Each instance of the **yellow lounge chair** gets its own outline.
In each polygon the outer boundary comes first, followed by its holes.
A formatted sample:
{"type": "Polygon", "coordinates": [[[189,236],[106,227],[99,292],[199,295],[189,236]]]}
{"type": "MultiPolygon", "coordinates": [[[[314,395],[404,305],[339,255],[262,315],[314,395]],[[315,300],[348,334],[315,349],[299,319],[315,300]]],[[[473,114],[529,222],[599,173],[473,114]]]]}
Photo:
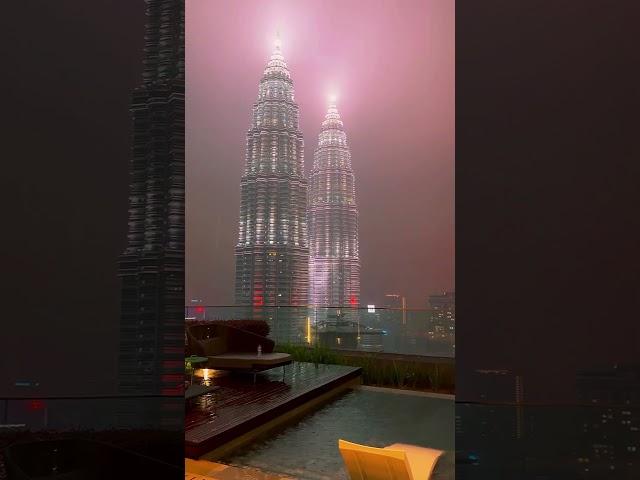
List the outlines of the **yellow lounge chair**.
{"type": "Polygon", "coordinates": [[[242,480],[246,479],[259,480],[294,480],[292,477],[276,474],[267,473],[256,469],[245,467],[236,467],[204,460],[196,460],[185,458],[185,480],[242,480]]]}
{"type": "Polygon", "coordinates": [[[360,445],[339,439],[339,449],[351,480],[430,480],[437,459],[445,452],[438,450],[397,443],[383,448],[379,448],[360,445]]]}

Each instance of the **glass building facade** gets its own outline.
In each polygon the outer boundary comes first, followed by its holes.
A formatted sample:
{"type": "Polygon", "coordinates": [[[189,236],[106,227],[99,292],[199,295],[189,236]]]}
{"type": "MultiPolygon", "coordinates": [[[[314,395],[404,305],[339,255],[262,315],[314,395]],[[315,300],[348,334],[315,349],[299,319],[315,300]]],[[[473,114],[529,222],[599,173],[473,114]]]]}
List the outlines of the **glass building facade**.
{"type": "Polygon", "coordinates": [[[331,99],[319,136],[310,181],[309,210],[310,260],[310,282],[309,303],[315,306],[356,307],[360,302],[360,265],[358,245],[358,214],[355,195],[355,183],[351,160],[351,156],[344,127],[335,103],[335,99],[331,99]]]}
{"type": "MultiPolygon", "coordinates": [[[[260,82],[257,102],[253,105],[251,125],[247,133],[245,169],[241,181],[241,198],[238,241],[235,250],[236,265],[235,286],[235,300],[237,305],[247,307],[245,314],[250,318],[262,318],[272,322],[272,329],[277,327],[278,320],[288,324],[287,319],[271,318],[278,313],[266,306],[295,306],[306,307],[308,295],[308,268],[309,256],[307,222],[307,181],[304,175],[304,141],[299,126],[299,108],[295,101],[293,84],[289,70],[282,54],[280,43],[278,39],[260,82]]],[[[304,318],[303,308],[300,316],[304,318]]]]}

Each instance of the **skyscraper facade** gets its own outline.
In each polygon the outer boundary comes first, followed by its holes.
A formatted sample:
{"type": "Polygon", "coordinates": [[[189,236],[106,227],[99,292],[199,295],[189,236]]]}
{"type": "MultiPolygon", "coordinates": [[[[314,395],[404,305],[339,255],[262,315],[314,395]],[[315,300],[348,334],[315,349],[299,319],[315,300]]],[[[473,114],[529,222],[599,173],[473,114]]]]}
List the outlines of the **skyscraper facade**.
{"type": "Polygon", "coordinates": [[[316,306],[358,306],[360,301],[360,266],[358,244],[358,214],[355,195],[355,183],[351,160],[351,156],[344,127],[335,103],[332,98],[319,135],[310,181],[309,210],[310,273],[310,287],[309,304],[316,306]]]}
{"type": "MultiPolygon", "coordinates": [[[[184,0],[147,0],[147,22],[145,31],[144,68],[142,83],[133,93],[131,110],[133,119],[133,143],[130,167],[130,185],[127,245],[119,260],[119,272],[122,282],[121,305],[121,332],[118,381],[119,392],[124,394],[182,396],[184,385],[184,211],[185,189],[184,140],[184,0]]],[[[133,417],[139,413],[135,408],[128,411],[133,417]]]]}
{"type": "Polygon", "coordinates": [[[455,342],[455,292],[449,291],[445,291],[440,294],[436,294],[428,296],[429,318],[429,331],[434,339],[447,341],[451,343],[455,342]]]}
{"type": "MultiPolygon", "coordinates": [[[[253,105],[251,125],[247,133],[245,169],[241,181],[241,199],[238,241],[235,250],[236,267],[235,284],[235,304],[249,307],[247,314],[253,317],[276,321],[277,306],[306,306],[308,294],[308,265],[309,257],[307,223],[307,181],[304,175],[304,147],[303,136],[299,128],[299,108],[295,101],[293,84],[289,70],[282,54],[280,43],[278,39],[260,81],[257,102],[253,105]]],[[[281,309],[280,322],[286,322],[288,310],[281,309]]]]}

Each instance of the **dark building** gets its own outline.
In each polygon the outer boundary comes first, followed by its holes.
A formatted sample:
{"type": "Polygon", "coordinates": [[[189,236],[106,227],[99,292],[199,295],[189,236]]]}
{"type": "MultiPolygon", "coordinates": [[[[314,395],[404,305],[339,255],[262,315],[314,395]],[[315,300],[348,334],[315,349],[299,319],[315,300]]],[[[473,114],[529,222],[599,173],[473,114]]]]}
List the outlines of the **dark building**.
{"type": "Polygon", "coordinates": [[[406,303],[404,297],[398,294],[385,294],[383,299],[382,306],[384,308],[395,309],[400,310],[404,307],[406,307],[406,303]]]}
{"type": "Polygon", "coordinates": [[[583,412],[572,407],[497,405],[456,403],[456,480],[497,479],[540,480],[588,479],[639,478],[635,476],[617,476],[618,471],[609,469],[605,476],[593,475],[589,464],[583,462],[577,450],[579,441],[576,429],[583,419],[583,412]]]}
{"type": "Polygon", "coordinates": [[[395,322],[404,325],[407,323],[406,298],[399,294],[385,294],[382,300],[382,309],[380,310],[382,321],[395,322]]]}
{"type": "Polygon", "coordinates": [[[583,471],[593,478],[638,478],[640,467],[640,365],[616,365],[616,366],[579,372],[576,379],[578,401],[594,405],[584,410],[583,420],[580,426],[581,436],[580,448],[577,460],[583,471]]]}
{"type": "MultiPolygon", "coordinates": [[[[470,392],[474,393],[474,400],[486,405],[486,408],[476,409],[479,414],[486,415],[497,409],[501,412],[501,418],[508,422],[509,428],[504,432],[515,439],[523,438],[525,429],[523,404],[524,400],[524,394],[523,377],[505,369],[476,369],[461,385],[463,394],[462,398],[470,398],[470,392]]],[[[486,420],[480,423],[486,424],[486,420]]]]}
{"type": "Polygon", "coordinates": [[[629,404],[640,405],[640,365],[617,365],[607,368],[595,369],[579,372],[576,378],[578,400],[582,402],[597,404],[619,404],[617,405],[629,404]]]}
{"type": "Polygon", "coordinates": [[[520,431],[522,427],[518,424],[520,414],[517,406],[476,405],[460,403],[456,405],[456,420],[455,424],[456,438],[456,454],[459,463],[456,467],[456,476],[460,478],[478,478],[511,478],[507,476],[485,475],[489,472],[511,469],[519,470],[520,465],[514,459],[520,458],[524,449],[520,431]]]}
{"type": "Polygon", "coordinates": [[[133,118],[133,142],[130,174],[129,215],[127,245],[119,260],[119,274],[122,280],[121,311],[121,333],[118,386],[121,394],[183,396],[184,326],[184,204],[185,199],[184,126],[185,99],[184,38],[184,0],[147,0],[147,23],[145,31],[144,68],[142,83],[133,93],[131,110],[133,118]]]}
{"type": "Polygon", "coordinates": [[[638,408],[609,406],[610,407],[588,407],[582,410],[581,423],[578,427],[581,437],[578,443],[577,464],[582,472],[588,473],[590,478],[637,478],[640,471],[640,412],[638,408]]]}
{"type": "Polygon", "coordinates": [[[482,402],[495,403],[521,404],[524,400],[524,396],[523,377],[505,369],[479,369],[473,371],[468,380],[464,382],[464,388],[476,393],[477,400],[482,402]]]}

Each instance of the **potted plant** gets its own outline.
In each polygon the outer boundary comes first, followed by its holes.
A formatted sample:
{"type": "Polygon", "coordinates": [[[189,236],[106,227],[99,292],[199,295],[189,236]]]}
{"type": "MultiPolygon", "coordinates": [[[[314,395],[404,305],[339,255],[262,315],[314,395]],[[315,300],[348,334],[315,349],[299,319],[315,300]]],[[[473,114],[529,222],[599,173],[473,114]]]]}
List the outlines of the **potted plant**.
{"type": "Polygon", "coordinates": [[[194,371],[195,370],[192,364],[189,360],[185,360],[185,390],[192,384],[194,371]]]}

